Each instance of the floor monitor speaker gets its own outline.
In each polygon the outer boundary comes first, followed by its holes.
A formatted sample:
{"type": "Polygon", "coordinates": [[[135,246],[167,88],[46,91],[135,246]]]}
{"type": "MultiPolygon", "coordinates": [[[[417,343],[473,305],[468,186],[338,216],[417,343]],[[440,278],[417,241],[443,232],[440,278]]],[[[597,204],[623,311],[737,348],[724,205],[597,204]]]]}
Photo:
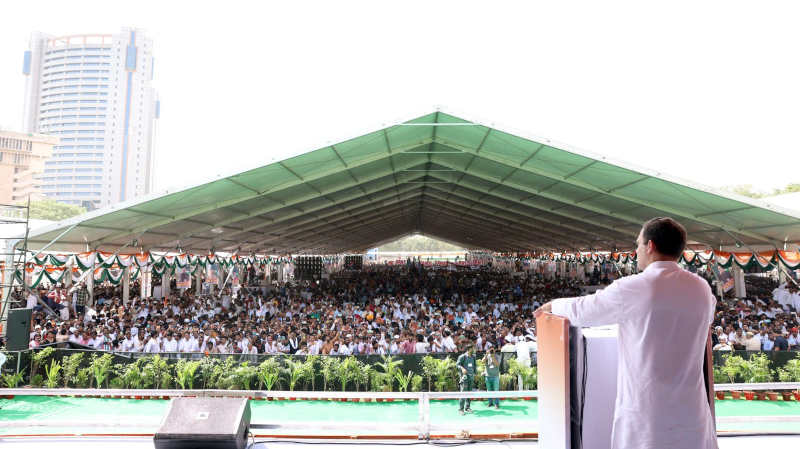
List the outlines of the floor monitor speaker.
{"type": "Polygon", "coordinates": [[[201,398],[179,397],[172,399],[166,415],[154,437],[155,449],[186,449],[190,448],[207,449],[246,449],[251,415],[248,398],[201,398]]]}

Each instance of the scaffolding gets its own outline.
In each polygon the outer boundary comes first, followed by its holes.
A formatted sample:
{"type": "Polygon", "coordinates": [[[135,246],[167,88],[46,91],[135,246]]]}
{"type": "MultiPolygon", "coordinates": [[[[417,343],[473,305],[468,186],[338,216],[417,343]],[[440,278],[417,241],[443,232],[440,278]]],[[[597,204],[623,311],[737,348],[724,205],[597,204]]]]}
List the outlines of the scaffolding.
{"type": "Polygon", "coordinates": [[[19,302],[25,300],[24,296],[16,294],[14,287],[18,285],[25,291],[24,279],[25,267],[28,261],[28,238],[30,227],[30,198],[24,205],[12,204],[0,204],[0,228],[2,232],[0,238],[0,335],[6,336],[6,325],[9,309],[13,307],[25,307],[19,302]]]}

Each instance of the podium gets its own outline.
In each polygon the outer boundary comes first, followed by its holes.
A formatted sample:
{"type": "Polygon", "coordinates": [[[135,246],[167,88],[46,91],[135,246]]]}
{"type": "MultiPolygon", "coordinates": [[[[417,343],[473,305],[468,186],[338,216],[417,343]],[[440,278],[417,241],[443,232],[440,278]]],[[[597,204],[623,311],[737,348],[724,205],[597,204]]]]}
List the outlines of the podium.
{"type": "MultiPolygon", "coordinates": [[[[572,326],[566,318],[546,313],[536,319],[538,347],[538,367],[539,447],[546,449],[610,449],[611,437],[616,396],[617,376],[617,326],[583,329],[572,326]]],[[[713,417],[714,411],[713,370],[710,331],[704,359],[704,374],[707,395],[713,417]]]]}

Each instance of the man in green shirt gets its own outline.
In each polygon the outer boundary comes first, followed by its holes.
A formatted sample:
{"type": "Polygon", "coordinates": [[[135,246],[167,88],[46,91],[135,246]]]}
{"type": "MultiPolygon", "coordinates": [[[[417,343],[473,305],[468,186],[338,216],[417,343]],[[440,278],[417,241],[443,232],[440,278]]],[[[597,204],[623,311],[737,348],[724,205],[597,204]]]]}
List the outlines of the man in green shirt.
{"type": "MultiPolygon", "coordinates": [[[[495,352],[495,347],[490,347],[483,359],[486,367],[485,382],[487,391],[499,391],[499,380],[500,372],[499,359],[495,352]]],[[[490,398],[488,402],[489,407],[495,406],[495,408],[499,409],[499,398],[490,398]]]]}
{"type": "MultiPolygon", "coordinates": [[[[465,352],[458,357],[456,364],[458,367],[461,375],[459,382],[460,391],[462,392],[474,390],[474,378],[476,367],[476,363],[474,355],[474,345],[469,341],[465,346],[465,352]]],[[[459,401],[459,410],[460,414],[471,413],[471,400],[468,398],[461,398],[459,401]]]]}

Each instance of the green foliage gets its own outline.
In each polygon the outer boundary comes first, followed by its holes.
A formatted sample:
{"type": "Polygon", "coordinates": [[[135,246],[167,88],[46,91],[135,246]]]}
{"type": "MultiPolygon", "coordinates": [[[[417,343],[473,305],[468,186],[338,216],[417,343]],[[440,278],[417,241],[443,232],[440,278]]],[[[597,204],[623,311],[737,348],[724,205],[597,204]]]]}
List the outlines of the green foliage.
{"type": "Polygon", "coordinates": [[[144,388],[164,388],[164,385],[169,385],[171,380],[171,368],[166,360],[158,355],[156,355],[151,358],[143,359],[147,361],[142,371],[143,383],[144,388]]]}
{"type": "Polygon", "coordinates": [[[379,247],[379,251],[386,252],[404,251],[411,252],[426,252],[449,251],[465,251],[464,248],[432,238],[420,235],[416,235],[403,238],[379,247]]]}
{"type": "Polygon", "coordinates": [[[371,365],[358,361],[358,370],[354,374],[354,382],[356,387],[356,391],[358,391],[363,387],[364,391],[368,391],[368,386],[375,373],[375,371],[371,365]]]}
{"type": "Polygon", "coordinates": [[[259,388],[265,388],[268,392],[272,390],[274,386],[278,381],[280,376],[281,366],[278,358],[270,357],[262,362],[258,367],[259,388]]]}
{"type": "Polygon", "coordinates": [[[339,366],[341,363],[338,357],[331,356],[324,359],[322,363],[323,391],[330,391],[332,388],[334,379],[337,379],[339,368],[339,366]]]}
{"type": "Polygon", "coordinates": [[[746,382],[751,383],[762,383],[771,382],[773,378],[772,370],[770,368],[770,361],[764,352],[751,355],[750,359],[745,363],[743,373],[746,382]]]}
{"type": "Polygon", "coordinates": [[[486,368],[485,363],[482,359],[476,361],[477,366],[476,369],[475,379],[474,380],[476,389],[481,390],[486,388],[485,384],[485,380],[486,368]]]}
{"type": "Polygon", "coordinates": [[[307,355],[304,362],[308,374],[307,378],[310,382],[312,391],[316,391],[316,381],[318,370],[318,368],[321,358],[319,355],[307,355]]]}
{"type": "MultiPolygon", "coordinates": [[[[349,356],[344,359],[339,364],[336,371],[336,375],[342,392],[346,391],[347,385],[353,383],[357,391],[359,385],[365,381],[364,377],[364,373],[362,370],[362,363],[353,356],[349,356]]],[[[368,376],[366,380],[368,382],[368,376]]]]}
{"type": "Polygon", "coordinates": [[[123,379],[119,377],[113,377],[109,382],[109,387],[112,389],[122,389],[126,388],[125,383],[123,379]]]}
{"type": "Polygon", "coordinates": [[[78,370],[74,378],[74,383],[77,388],[86,388],[90,386],[90,379],[92,371],[91,367],[85,367],[78,370]]]}
{"type": "Polygon", "coordinates": [[[84,358],[85,353],[81,351],[82,352],[77,352],[63,359],[63,387],[68,388],[71,382],[74,384],[76,375],[84,358]]]}
{"type": "Polygon", "coordinates": [[[42,386],[43,385],[44,379],[42,375],[41,374],[37,374],[33,376],[32,376],[31,380],[30,385],[37,388],[42,386]]]}
{"type": "Polygon", "coordinates": [[[721,368],[722,372],[728,377],[729,383],[736,383],[744,377],[747,363],[741,356],[729,354],[725,354],[722,356],[723,360],[723,365],[721,368]]]}
{"type": "Polygon", "coordinates": [[[122,388],[139,389],[143,389],[145,386],[146,380],[143,373],[144,367],[147,362],[147,359],[142,358],[135,361],[135,362],[121,367],[122,369],[117,370],[118,379],[120,379],[124,387],[122,388]]]}
{"type": "Polygon", "coordinates": [[[427,385],[428,391],[433,391],[433,386],[432,381],[436,375],[438,364],[438,360],[430,355],[426,355],[421,359],[420,363],[423,374],[427,381],[427,385]]]}
{"type": "Polygon", "coordinates": [[[232,377],[229,383],[229,389],[252,390],[251,386],[258,376],[258,367],[250,365],[248,361],[245,361],[233,370],[232,377]]]}
{"type": "Polygon", "coordinates": [[[515,389],[519,388],[518,382],[521,376],[523,389],[535,389],[537,384],[538,378],[537,368],[533,367],[528,367],[520,363],[515,359],[510,359],[508,362],[508,374],[512,376],[512,380],[515,389]]]}
{"type": "Polygon", "coordinates": [[[284,369],[288,383],[290,391],[294,391],[296,385],[311,376],[313,372],[311,367],[303,362],[290,359],[286,359],[285,362],[286,368],[284,369]]]}
{"type": "Polygon", "coordinates": [[[184,359],[180,359],[175,368],[175,379],[177,384],[183,389],[194,389],[195,372],[200,368],[200,361],[188,361],[184,359]]]}
{"type": "Polygon", "coordinates": [[[422,391],[423,377],[417,374],[415,374],[412,379],[411,384],[411,388],[413,392],[418,392],[422,391]]]}
{"type": "Polygon", "coordinates": [[[510,388],[512,384],[513,379],[511,375],[507,373],[503,374],[501,374],[499,380],[500,386],[500,390],[509,390],[512,388],[510,388]]]}
{"type": "Polygon", "coordinates": [[[448,356],[444,359],[435,359],[437,363],[435,374],[435,383],[437,391],[441,392],[444,391],[454,391],[456,388],[457,380],[459,376],[457,368],[456,362],[448,356]]]}
{"type": "Polygon", "coordinates": [[[758,191],[754,190],[754,186],[750,184],[745,184],[726,186],[721,189],[744,196],[757,199],[762,198],[786,194],[789,193],[800,192],[800,183],[791,183],[782,188],[774,188],[771,192],[765,191],[758,191]]]}
{"type": "Polygon", "coordinates": [[[54,359],[50,361],[50,365],[45,365],[46,376],[47,378],[45,384],[46,388],[56,388],[60,377],[60,372],[62,367],[60,363],[54,359]]]}
{"type": "Polygon", "coordinates": [[[783,367],[778,369],[778,374],[780,382],[800,382],[800,353],[796,358],[789,361],[783,367]]]}
{"type": "Polygon", "coordinates": [[[92,375],[95,382],[95,388],[103,388],[103,384],[107,382],[113,363],[113,357],[109,352],[98,357],[96,353],[92,356],[91,365],[92,375]]]}
{"type": "Polygon", "coordinates": [[[31,201],[29,214],[31,219],[36,219],[58,221],[66,219],[81,214],[86,213],[86,209],[79,206],[61,203],[53,200],[41,200],[39,201],[31,201]]]}
{"type": "Polygon", "coordinates": [[[210,388],[223,389],[230,389],[235,380],[232,375],[232,373],[236,366],[236,362],[232,356],[230,356],[220,363],[215,365],[209,382],[210,388]]]}
{"type": "MultiPolygon", "coordinates": [[[[399,371],[395,373],[395,379],[397,380],[400,392],[406,392],[412,384],[414,376],[415,376],[413,372],[409,370],[405,376],[399,371]]],[[[421,376],[417,376],[420,377],[420,383],[422,379],[421,376]]]]}
{"type": "Polygon", "coordinates": [[[199,388],[204,389],[211,388],[212,383],[212,379],[214,375],[215,369],[220,363],[219,359],[210,357],[206,357],[199,361],[200,363],[197,374],[197,380],[199,380],[199,388]]]}
{"type": "Polygon", "coordinates": [[[22,380],[24,376],[24,370],[18,373],[10,374],[3,374],[1,379],[6,388],[15,388],[19,385],[22,380]]]}
{"type": "Polygon", "coordinates": [[[727,375],[725,373],[722,368],[723,367],[714,367],[713,374],[713,379],[715,384],[727,383],[728,379],[727,375]]]}
{"type": "Polygon", "coordinates": [[[398,375],[402,376],[401,369],[403,362],[403,360],[396,359],[391,356],[382,355],[382,362],[378,362],[374,365],[378,368],[380,368],[383,375],[379,377],[381,379],[386,383],[382,386],[388,387],[388,391],[393,391],[393,382],[397,377],[398,375]]]}
{"type": "Polygon", "coordinates": [[[31,374],[34,376],[40,373],[39,369],[44,366],[45,366],[49,358],[53,356],[56,350],[51,346],[43,349],[37,350],[33,353],[31,360],[32,365],[31,368],[31,374]]]}

